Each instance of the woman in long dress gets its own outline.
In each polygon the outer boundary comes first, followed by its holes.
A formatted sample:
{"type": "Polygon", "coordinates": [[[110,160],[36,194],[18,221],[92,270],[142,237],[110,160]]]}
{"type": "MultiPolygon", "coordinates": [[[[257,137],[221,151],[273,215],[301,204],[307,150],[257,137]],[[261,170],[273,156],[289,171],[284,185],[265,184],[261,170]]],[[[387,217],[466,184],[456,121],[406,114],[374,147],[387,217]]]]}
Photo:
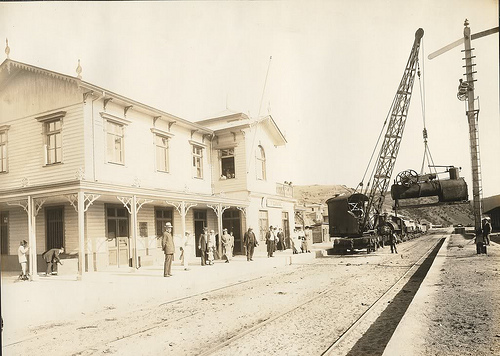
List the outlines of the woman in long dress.
{"type": "Polygon", "coordinates": [[[212,265],[214,264],[214,250],[216,245],[215,240],[215,234],[214,230],[211,230],[208,236],[207,247],[207,264],[212,265]]]}

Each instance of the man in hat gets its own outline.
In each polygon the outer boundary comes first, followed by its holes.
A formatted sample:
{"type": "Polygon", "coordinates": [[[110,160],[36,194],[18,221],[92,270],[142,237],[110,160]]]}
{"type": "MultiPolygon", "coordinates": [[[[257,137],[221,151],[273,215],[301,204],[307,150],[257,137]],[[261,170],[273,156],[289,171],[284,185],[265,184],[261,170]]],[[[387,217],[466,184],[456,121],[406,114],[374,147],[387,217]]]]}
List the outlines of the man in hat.
{"type": "Polygon", "coordinates": [[[206,264],[207,240],[208,242],[208,228],[204,227],[202,233],[199,238],[198,245],[198,249],[200,250],[201,264],[203,266],[207,265],[206,264]]]}
{"type": "Polygon", "coordinates": [[[64,253],[64,246],[59,248],[50,249],[42,254],[42,258],[44,259],[47,264],[46,276],[51,276],[52,274],[56,274],[58,273],[57,268],[57,263],[61,264],[62,265],[63,264],[58,256],[62,253],[64,253]]]}
{"type": "Polygon", "coordinates": [[[275,250],[275,239],[276,241],[275,227],[274,229],[272,225],[271,227],[270,225],[269,230],[266,234],[266,241],[267,247],[268,257],[274,257],[273,254],[275,250]]]}
{"type": "Polygon", "coordinates": [[[246,248],[247,261],[253,261],[254,248],[258,245],[258,243],[254,233],[252,227],[249,227],[247,232],[244,235],[244,244],[246,248]]]}
{"type": "Polygon", "coordinates": [[[490,245],[490,241],[489,234],[491,233],[492,229],[488,216],[483,219],[482,228],[482,230],[484,238],[484,241],[486,245],[490,245]]]}
{"type": "Polygon", "coordinates": [[[164,252],[165,256],[164,269],[164,277],[168,277],[172,276],[171,272],[171,268],[172,262],[174,257],[175,247],[173,239],[171,232],[172,232],[172,226],[170,222],[167,222],[165,226],[165,231],[163,232],[162,243],[162,248],[164,252]]]}

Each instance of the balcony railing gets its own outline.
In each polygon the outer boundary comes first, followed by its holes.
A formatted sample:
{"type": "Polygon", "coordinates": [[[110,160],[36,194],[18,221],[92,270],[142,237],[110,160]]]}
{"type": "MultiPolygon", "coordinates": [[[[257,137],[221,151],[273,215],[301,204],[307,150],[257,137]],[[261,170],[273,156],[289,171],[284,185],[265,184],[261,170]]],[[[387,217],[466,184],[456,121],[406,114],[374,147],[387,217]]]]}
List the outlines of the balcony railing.
{"type": "Polygon", "coordinates": [[[291,185],[279,183],[276,183],[276,191],[277,195],[284,196],[284,197],[293,198],[293,188],[291,185]]]}

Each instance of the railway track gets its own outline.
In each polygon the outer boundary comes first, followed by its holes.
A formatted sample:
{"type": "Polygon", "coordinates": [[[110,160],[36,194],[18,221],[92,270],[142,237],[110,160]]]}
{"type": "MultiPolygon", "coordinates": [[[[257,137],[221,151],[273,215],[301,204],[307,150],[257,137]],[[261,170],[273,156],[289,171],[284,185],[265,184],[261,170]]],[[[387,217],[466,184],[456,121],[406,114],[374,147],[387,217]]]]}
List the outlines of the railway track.
{"type": "MultiPolygon", "coordinates": [[[[151,310],[143,308],[127,311],[135,315],[139,325],[135,325],[117,335],[106,335],[106,330],[100,332],[99,336],[92,340],[91,344],[83,345],[79,351],[71,352],[72,355],[84,356],[104,352],[117,343],[121,343],[169,328],[174,328],[182,322],[189,322],[202,316],[207,312],[202,308],[185,308],[189,305],[197,303],[192,301],[212,298],[215,294],[228,293],[233,289],[246,285],[251,285],[265,279],[265,276],[259,276],[203,292],[171,300],[165,303],[158,304],[155,308],[174,308],[174,314],[169,318],[163,318],[159,315],[155,320],[148,319],[151,310]],[[146,320],[141,324],[140,319],[146,320]],[[175,311],[177,304],[179,310],[175,311]]],[[[238,331],[232,331],[226,334],[222,341],[214,343],[197,354],[204,355],[216,354],[222,352],[233,344],[247,335],[257,332],[267,326],[271,327],[282,319],[295,314],[299,314],[306,308],[323,298],[328,298],[337,289],[346,287],[348,280],[344,280],[320,291],[308,298],[288,307],[282,312],[276,315],[270,315],[266,318],[257,320],[250,326],[238,331]]],[[[375,306],[375,304],[384,297],[380,297],[376,302],[369,306],[367,310],[357,319],[353,323],[323,354],[343,340],[375,306]]],[[[57,327],[45,333],[36,335],[4,346],[5,350],[17,344],[26,343],[38,338],[44,338],[53,339],[54,335],[61,332],[57,327]]],[[[111,320],[102,318],[96,318],[79,325],[75,323],[73,327],[78,330],[86,330],[86,332],[98,332],[96,325],[102,325],[104,320],[111,320]]],[[[385,295],[395,288],[398,283],[408,275],[411,271],[429,251],[427,251],[419,260],[407,266],[403,276],[396,281],[384,294],[385,295]]],[[[401,248],[401,253],[408,254],[418,246],[415,242],[401,248]]],[[[386,269],[391,255],[382,258],[378,264],[386,269]]],[[[132,323],[131,319],[121,320],[120,325],[128,325],[132,323]]],[[[305,265],[298,269],[309,268],[305,265]]],[[[290,274],[296,272],[288,272],[283,275],[290,274]]],[[[322,264],[321,258],[317,263],[322,264]]]]}
{"type": "MultiPolygon", "coordinates": [[[[435,251],[429,264],[425,265],[425,274],[428,270],[437,252],[446,238],[442,238],[432,246],[416,261],[409,266],[406,266],[406,270],[403,275],[399,278],[379,297],[344,331],[334,340],[328,348],[321,353],[321,355],[331,355],[335,354],[337,346],[361,323],[363,319],[373,311],[376,307],[380,305],[381,301],[395,289],[411,272],[415,271],[416,267],[424,260],[435,251]]],[[[293,313],[307,305],[315,302],[338,289],[338,284],[324,290],[317,295],[295,306],[294,306],[279,314],[261,322],[242,332],[232,335],[226,340],[214,346],[199,355],[201,356],[207,356],[216,354],[223,349],[249,334],[254,333],[258,334],[261,329],[293,313]]],[[[348,356],[354,356],[362,354],[366,356],[366,353],[360,353],[357,351],[353,352],[349,352],[348,356]]],[[[416,245],[413,245],[403,252],[406,253],[415,248],[416,245]]],[[[339,286],[345,286],[349,281],[345,281],[339,286]]],[[[400,317],[395,324],[399,323],[400,317]]],[[[375,355],[378,353],[372,353],[375,355]]]]}

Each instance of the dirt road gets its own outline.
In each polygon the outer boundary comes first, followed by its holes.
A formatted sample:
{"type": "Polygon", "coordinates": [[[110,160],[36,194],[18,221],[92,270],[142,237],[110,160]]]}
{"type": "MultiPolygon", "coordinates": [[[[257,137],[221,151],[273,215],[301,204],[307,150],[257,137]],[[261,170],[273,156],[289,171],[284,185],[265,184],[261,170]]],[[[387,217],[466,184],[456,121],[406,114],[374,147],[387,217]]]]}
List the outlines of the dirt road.
{"type": "MultiPolygon", "coordinates": [[[[369,309],[375,310],[374,315],[367,317],[365,322],[370,323],[383,311],[382,307],[372,308],[375,302],[407,273],[408,269],[436,244],[439,235],[429,235],[399,245],[399,254],[391,254],[387,247],[373,254],[361,254],[346,256],[329,256],[292,268],[272,267],[260,274],[234,281],[219,289],[206,293],[194,293],[186,289],[183,297],[175,300],[159,294],[150,297],[156,303],[149,303],[140,308],[130,306],[104,309],[95,314],[59,323],[43,324],[31,328],[30,337],[18,342],[12,340],[3,350],[5,355],[27,355],[38,354],[40,350],[50,350],[51,355],[80,355],[105,354],[128,355],[156,355],[161,354],[184,355],[214,354],[221,355],[273,354],[278,355],[319,355],[344,333],[353,323],[369,309]]],[[[357,340],[355,335],[350,341],[347,336],[334,354],[342,354],[357,340]]],[[[397,289],[385,297],[392,299],[397,289]]]]}

